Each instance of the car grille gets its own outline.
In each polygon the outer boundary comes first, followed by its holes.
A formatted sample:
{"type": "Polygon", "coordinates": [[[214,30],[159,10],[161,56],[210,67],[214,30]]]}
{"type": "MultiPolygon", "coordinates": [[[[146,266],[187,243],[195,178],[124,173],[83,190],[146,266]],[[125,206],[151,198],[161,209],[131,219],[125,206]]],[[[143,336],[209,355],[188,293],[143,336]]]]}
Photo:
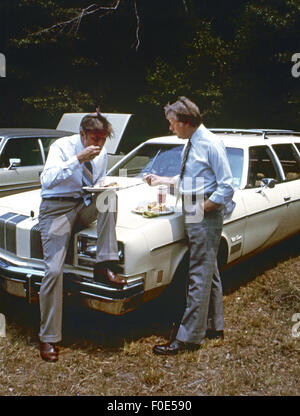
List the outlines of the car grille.
{"type": "MultiPolygon", "coordinates": [[[[30,257],[36,259],[43,259],[43,250],[42,245],[40,228],[39,224],[35,224],[32,228],[30,232],[30,257]]],[[[71,242],[68,249],[65,261],[65,264],[73,265],[73,262],[74,253],[72,239],[74,238],[73,233],[72,236],[70,240],[71,242]]]]}
{"type": "MultiPolygon", "coordinates": [[[[0,216],[0,248],[10,252],[17,255],[16,227],[20,222],[30,217],[12,212],[8,212],[0,216]]],[[[43,251],[41,239],[40,228],[39,224],[35,224],[32,228],[30,232],[30,258],[39,259],[43,259],[43,251]]],[[[73,264],[73,256],[74,258],[73,247],[74,243],[71,242],[68,250],[65,262],[67,264],[73,264]]],[[[73,234],[71,240],[74,239],[73,234]]]]}
{"type": "Polygon", "coordinates": [[[32,227],[30,234],[30,250],[31,258],[42,259],[43,257],[43,252],[41,239],[40,228],[39,224],[37,224],[32,227]]]}
{"type": "Polygon", "coordinates": [[[16,254],[16,225],[20,222],[29,217],[27,216],[18,214],[16,213],[10,212],[0,216],[0,248],[4,249],[12,253],[16,254]]]}

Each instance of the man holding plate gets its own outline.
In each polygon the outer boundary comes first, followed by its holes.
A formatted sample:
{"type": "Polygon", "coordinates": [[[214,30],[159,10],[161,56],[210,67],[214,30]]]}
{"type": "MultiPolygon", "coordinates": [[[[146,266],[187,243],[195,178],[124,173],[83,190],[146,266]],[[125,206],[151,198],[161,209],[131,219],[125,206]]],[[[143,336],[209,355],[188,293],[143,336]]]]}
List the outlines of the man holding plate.
{"type": "Polygon", "coordinates": [[[40,291],[40,309],[41,317],[39,339],[40,337],[40,353],[42,358],[47,361],[58,361],[58,349],[56,345],[62,337],[63,269],[71,234],[86,226],[97,219],[97,245],[96,262],[94,274],[96,280],[105,280],[114,285],[123,285],[127,282],[116,273],[116,264],[119,259],[115,228],[116,224],[117,213],[110,210],[99,212],[96,206],[96,199],[92,194],[83,192],[83,186],[93,186],[101,177],[105,176],[107,167],[107,155],[104,145],[107,137],[111,136],[112,128],[107,119],[98,112],[84,116],[80,125],[80,134],[64,137],[57,140],[51,145],[45,166],[41,175],[42,195],[39,216],[39,222],[44,256],[45,274],[42,280],[40,291]]]}

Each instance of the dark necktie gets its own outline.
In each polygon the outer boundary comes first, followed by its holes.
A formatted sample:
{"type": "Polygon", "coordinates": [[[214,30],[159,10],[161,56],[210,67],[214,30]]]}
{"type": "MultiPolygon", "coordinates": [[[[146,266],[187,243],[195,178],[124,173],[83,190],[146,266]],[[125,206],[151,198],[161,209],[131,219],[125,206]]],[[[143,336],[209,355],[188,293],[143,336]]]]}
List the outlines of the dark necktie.
{"type": "MultiPolygon", "coordinates": [[[[82,182],[83,186],[87,186],[89,187],[93,186],[93,170],[92,165],[90,161],[89,161],[82,163],[82,182]]],[[[91,202],[92,197],[91,199],[92,194],[90,193],[85,193],[84,197],[83,198],[86,205],[87,207],[91,202]]]]}
{"type": "Polygon", "coordinates": [[[186,163],[191,146],[191,140],[189,139],[185,149],[181,166],[179,178],[181,183],[184,174],[185,168],[186,163]]]}
{"type": "Polygon", "coordinates": [[[191,146],[191,140],[189,139],[185,149],[182,161],[179,177],[178,187],[177,192],[177,196],[175,206],[177,205],[178,201],[180,195],[179,190],[183,177],[185,170],[186,163],[188,158],[188,156],[191,146]]]}

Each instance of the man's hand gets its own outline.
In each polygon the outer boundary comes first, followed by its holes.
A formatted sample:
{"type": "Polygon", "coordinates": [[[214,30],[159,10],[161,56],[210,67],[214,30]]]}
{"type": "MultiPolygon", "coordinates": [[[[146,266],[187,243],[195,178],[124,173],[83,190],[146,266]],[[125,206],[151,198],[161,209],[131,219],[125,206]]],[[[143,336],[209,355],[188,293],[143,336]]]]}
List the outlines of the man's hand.
{"type": "Polygon", "coordinates": [[[90,161],[96,157],[101,152],[102,148],[98,146],[92,145],[87,147],[79,153],[78,152],[77,157],[80,163],[90,161]]]}
{"type": "Polygon", "coordinates": [[[143,175],[143,180],[147,182],[150,186],[164,185],[168,185],[169,186],[174,185],[176,181],[175,181],[173,177],[165,177],[159,176],[151,173],[144,176],[143,175]]]}
{"type": "Polygon", "coordinates": [[[204,202],[204,211],[209,212],[214,210],[218,208],[219,206],[219,204],[213,202],[208,199],[207,198],[204,202]]]}
{"type": "Polygon", "coordinates": [[[153,174],[148,174],[143,176],[143,180],[147,182],[147,184],[151,186],[155,186],[161,184],[160,179],[161,181],[161,177],[157,175],[153,174]]]}

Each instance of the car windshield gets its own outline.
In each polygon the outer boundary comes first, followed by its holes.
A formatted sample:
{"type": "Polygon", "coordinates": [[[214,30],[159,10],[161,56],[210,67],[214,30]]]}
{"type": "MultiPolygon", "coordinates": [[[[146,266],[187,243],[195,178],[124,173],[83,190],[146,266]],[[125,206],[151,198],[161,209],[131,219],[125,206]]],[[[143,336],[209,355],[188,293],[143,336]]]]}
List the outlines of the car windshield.
{"type": "Polygon", "coordinates": [[[153,173],[162,176],[174,176],[178,174],[180,169],[182,145],[155,144],[151,143],[147,143],[135,151],[130,158],[126,158],[121,164],[114,168],[109,172],[109,175],[116,176],[124,176],[124,171],[120,172],[120,170],[127,170],[126,176],[131,177],[141,177],[145,173],[153,173]]]}
{"type": "MultiPolygon", "coordinates": [[[[167,176],[171,177],[179,174],[182,159],[181,154],[184,146],[180,144],[179,145],[147,143],[133,152],[131,156],[126,158],[117,166],[112,168],[109,172],[110,177],[111,176],[141,177],[144,173],[153,173],[162,176],[167,176]]],[[[234,187],[237,188],[240,186],[243,167],[243,149],[227,147],[227,154],[231,168],[234,180],[234,187]]]]}

